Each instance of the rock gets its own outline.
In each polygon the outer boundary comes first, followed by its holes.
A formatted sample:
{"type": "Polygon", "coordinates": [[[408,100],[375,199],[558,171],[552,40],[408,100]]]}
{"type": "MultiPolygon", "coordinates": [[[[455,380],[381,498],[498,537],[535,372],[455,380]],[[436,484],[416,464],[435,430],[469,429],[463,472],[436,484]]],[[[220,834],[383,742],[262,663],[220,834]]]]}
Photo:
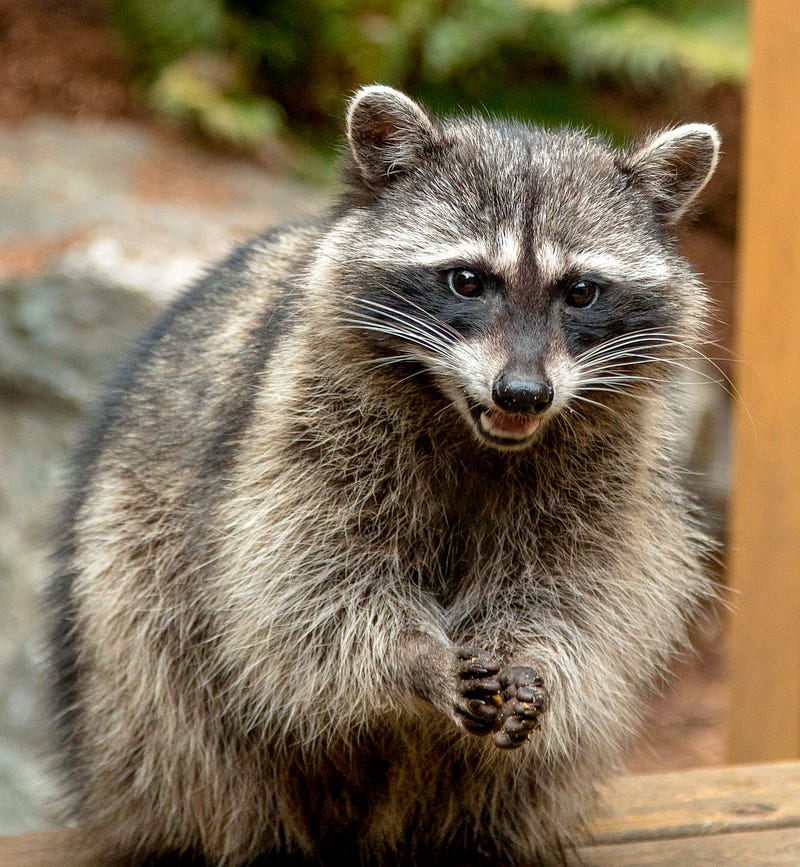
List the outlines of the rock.
{"type": "Polygon", "coordinates": [[[49,739],[43,722],[42,691],[39,667],[41,621],[37,591],[47,574],[47,553],[65,467],[82,421],[128,345],[156,313],[158,305],[138,291],[52,273],[41,278],[17,279],[0,284],[0,397],[4,408],[0,420],[0,598],[0,834],[46,828],[54,819],[48,803],[52,795],[45,759],[49,739]]]}
{"type": "Polygon", "coordinates": [[[169,298],[236,242],[265,227],[317,209],[323,196],[289,180],[274,177],[247,163],[202,152],[168,137],[160,137],[130,123],[86,123],[40,118],[12,128],[0,125],[0,360],[0,712],[0,835],[47,828],[57,821],[47,757],[48,736],[42,704],[40,587],[47,575],[47,558],[68,460],[87,412],[131,343],[169,298]]]}

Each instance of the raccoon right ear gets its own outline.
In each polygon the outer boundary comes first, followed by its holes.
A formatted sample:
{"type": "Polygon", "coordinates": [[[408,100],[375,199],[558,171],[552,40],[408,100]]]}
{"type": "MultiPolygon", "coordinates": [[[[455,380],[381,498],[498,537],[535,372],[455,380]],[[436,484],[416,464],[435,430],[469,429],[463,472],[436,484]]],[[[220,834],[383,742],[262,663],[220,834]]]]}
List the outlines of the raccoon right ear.
{"type": "Polygon", "coordinates": [[[408,170],[437,139],[437,131],[431,118],[421,106],[401,92],[387,86],[373,85],[360,88],[351,101],[346,115],[347,135],[352,154],[362,178],[370,188],[376,190],[387,185],[397,176],[408,170]]]}
{"type": "Polygon", "coordinates": [[[652,200],[656,214],[667,225],[673,225],[678,222],[692,204],[715,170],[719,157],[720,139],[716,129],[709,124],[692,123],[659,132],[623,156],[620,166],[638,187],[644,190],[652,200]]]}

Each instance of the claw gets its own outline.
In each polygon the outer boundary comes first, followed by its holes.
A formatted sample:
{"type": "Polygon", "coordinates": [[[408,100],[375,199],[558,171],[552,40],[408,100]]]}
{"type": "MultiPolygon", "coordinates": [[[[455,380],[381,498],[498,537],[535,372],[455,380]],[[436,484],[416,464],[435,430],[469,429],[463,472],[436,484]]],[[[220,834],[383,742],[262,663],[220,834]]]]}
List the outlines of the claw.
{"type": "Polygon", "coordinates": [[[456,702],[455,710],[460,722],[466,730],[473,734],[486,735],[499,726],[498,719],[502,704],[500,696],[500,684],[495,676],[501,668],[485,651],[466,649],[457,652],[456,656],[461,664],[457,668],[457,673],[462,683],[459,689],[460,698],[456,702]]]}
{"type": "Polygon", "coordinates": [[[483,654],[467,656],[459,655],[459,659],[464,660],[466,664],[461,667],[459,673],[460,677],[467,679],[472,679],[490,677],[495,675],[500,671],[500,666],[495,662],[483,654]]]}
{"type": "Polygon", "coordinates": [[[528,738],[527,734],[521,739],[512,738],[505,730],[497,731],[493,736],[493,741],[496,747],[500,749],[516,749],[522,746],[526,743],[528,738]]]}
{"type": "Polygon", "coordinates": [[[496,679],[501,686],[500,697],[503,703],[498,716],[497,730],[493,737],[495,746],[500,749],[515,749],[524,745],[529,739],[531,734],[539,728],[541,715],[546,707],[547,697],[543,687],[543,679],[532,669],[525,666],[512,666],[499,673],[496,679]]]}
{"type": "Polygon", "coordinates": [[[498,695],[500,690],[500,686],[497,680],[489,678],[475,679],[470,683],[464,685],[463,694],[468,697],[482,697],[490,700],[494,695],[498,695]]]}
{"type": "Polygon", "coordinates": [[[473,699],[467,703],[468,710],[475,718],[487,722],[494,722],[497,716],[498,710],[494,705],[490,705],[478,699],[473,699]]]}

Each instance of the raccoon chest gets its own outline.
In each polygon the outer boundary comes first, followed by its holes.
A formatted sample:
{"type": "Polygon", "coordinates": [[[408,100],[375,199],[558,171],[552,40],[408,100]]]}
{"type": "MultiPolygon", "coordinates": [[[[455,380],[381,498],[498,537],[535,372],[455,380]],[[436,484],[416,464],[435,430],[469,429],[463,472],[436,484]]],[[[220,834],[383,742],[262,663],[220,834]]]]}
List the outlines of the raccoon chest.
{"type": "Polygon", "coordinates": [[[449,524],[440,546],[438,559],[429,569],[428,590],[446,611],[461,603],[465,596],[472,597],[479,596],[481,587],[488,591],[496,589],[522,572],[529,557],[534,557],[535,542],[520,546],[516,540],[510,541],[496,524],[478,527],[460,522],[449,524]]]}

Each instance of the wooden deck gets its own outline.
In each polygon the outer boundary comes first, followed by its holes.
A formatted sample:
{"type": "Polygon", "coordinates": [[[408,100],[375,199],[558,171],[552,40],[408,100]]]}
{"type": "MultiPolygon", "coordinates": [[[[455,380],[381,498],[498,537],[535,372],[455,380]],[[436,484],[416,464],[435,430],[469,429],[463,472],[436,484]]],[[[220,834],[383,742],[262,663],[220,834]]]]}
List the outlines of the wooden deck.
{"type": "Polygon", "coordinates": [[[5,867],[101,867],[75,853],[75,832],[64,829],[54,831],[28,834],[8,837],[0,837],[0,866],[5,867]]]}
{"type": "MultiPolygon", "coordinates": [[[[608,813],[595,824],[593,844],[579,851],[584,863],[596,867],[631,867],[635,865],[678,865],[682,867],[770,865],[800,865],[800,762],[739,766],[621,778],[607,792],[608,813]]],[[[63,830],[0,839],[0,866],[5,867],[99,867],[98,863],[75,854],[75,832],[63,830]]]]}
{"type": "Polygon", "coordinates": [[[585,863],[599,867],[627,867],[631,865],[738,865],[800,865],[800,763],[789,762],[775,764],[734,766],[622,778],[611,787],[606,797],[609,813],[595,824],[595,844],[580,851],[585,863]]]}

